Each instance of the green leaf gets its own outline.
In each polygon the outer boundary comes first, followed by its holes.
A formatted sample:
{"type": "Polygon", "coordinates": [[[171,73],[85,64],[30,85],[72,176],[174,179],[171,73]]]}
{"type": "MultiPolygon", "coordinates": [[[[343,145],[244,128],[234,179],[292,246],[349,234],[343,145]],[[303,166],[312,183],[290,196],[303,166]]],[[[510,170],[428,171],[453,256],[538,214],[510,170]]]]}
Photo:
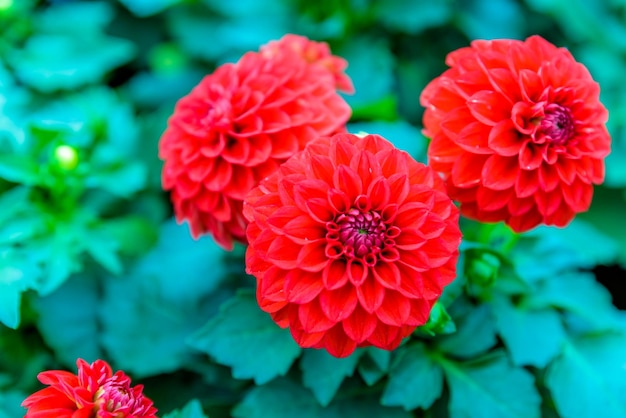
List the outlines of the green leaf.
{"type": "Polygon", "coordinates": [[[153,15],[163,11],[168,8],[176,4],[181,2],[181,0],[119,0],[125,6],[134,14],[139,17],[145,17],[153,15]]]}
{"type": "Polygon", "coordinates": [[[371,386],[377,382],[387,374],[390,365],[391,353],[386,350],[379,349],[375,347],[367,347],[362,350],[366,352],[366,355],[362,357],[359,363],[358,368],[359,373],[367,385],[371,386]]]}
{"type": "Polygon", "coordinates": [[[415,343],[403,347],[399,349],[389,372],[389,380],[381,399],[382,404],[388,406],[401,406],[406,410],[420,408],[427,409],[440,397],[443,389],[443,370],[429,355],[424,345],[420,343],[415,343]]]}
{"type": "Polygon", "coordinates": [[[119,253],[131,256],[138,256],[142,255],[155,245],[158,239],[158,230],[154,224],[142,217],[133,215],[120,217],[104,221],[99,227],[109,236],[113,237],[119,248],[119,253]]]}
{"type": "Polygon", "coordinates": [[[100,347],[100,331],[98,318],[99,284],[95,277],[82,274],[75,275],[50,295],[36,299],[34,303],[35,309],[38,313],[37,320],[37,327],[48,346],[54,350],[56,358],[69,367],[74,367],[77,358],[82,358],[90,362],[102,357],[102,351],[100,347]]]}
{"type": "Polygon", "coordinates": [[[118,242],[104,230],[99,226],[92,228],[89,232],[89,239],[86,243],[86,251],[103,267],[113,274],[120,274],[123,268],[120,260],[118,256],[118,242]]]}
{"type": "Polygon", "coordinates": [[[219,305],[234,293],[224,283],[227,273],[222,259],[224,252],[209,236],[195,241],[191,236],[187,225],[178,225],[173,218],[162,225],[158,244],[124,274],[106,279],[103,284],[103,299],[98,307],[101,318],[103,346],[119,368],[140,377],[169,372],[190,364],[197,359],[197,353],[184,342],[213,315],[217,312],[219,305]]]}
{"type": "Polygon", "coordinates": [[[26,411],[22,406],[21,408],[21,402],[25,399],[27,395],[21,392],[15,391],[10,391],[4,392],[0,391],[0,418],[16,418],[23,417],[26,411]]]}
{"type": "Polygon", "coordinates": [[[86,179],[85,185],[90,188],[101,188],[119,197],[126,198],[131,196],[141,190],[144,186],[146,182],[147,170],[143,164],[138,162],[129,162],[120,166],[95,172],[86,179]]]}
{"type": "Polygon", "coordinates": [[[163,416],[163,418],[209,418],[204,413],[202,407],[200,403],[197,399],[192,399],[183,409],[173,411],[163,416]]]}
{"type": "Polygon", "coordinates": [[[24,290],[24,284],[22,280],[23,275],[22,271],[9,265],[0,265],[0,322],[11,328],[16,329],[20,322],[20,315],[21,295],[24,290]]]}
{"type": "Polygon", "coordinates": [[[459,297],[451,306],[448,311],[457,327],[457,331],[453,334],[440,336],[436,340],[437,347],[447,353],[456,356],[466,358],[474,357],[486,351],[496,343],[495,326],[490,310],[486,304],[474,306],[464,299],[459,297]]]}
{"type": "Polygon", "coordinates": [[[460,363],[449,361],[442,362],[445,374],[450,390],[450,399],[449,408],[450,418],[539,418],[541,399],[535,388],[532,375],[524,369],[512,367],[503,351],[497,350],[485,356],[471,361],[460,363]]]}
{"type": "Polygon", "coordinates": [[[286,378],[278,378],[267,384],[253,387],[245,396],[243,400],[231,411],[234,418],[290,418],[294,417],[303,418],[318,418],[327,415],[323,414],[324,409],[320,406],[312,394],[304,388],[296,383],[286,378]]]}
{"type": "Polygon", "coordinates": [[[10,154],[2,154],[0,157],[0,178],[11,182],[24,184],[25,185],[34,185],[39,183],[39,167],[29,156],[10,154]]]}
{"type": "Polygon", "coordinates": [[[428,28],[440,26],[444,25],[452,17],[452,3],[448,0],[442,0],[434,2],[427,0],[388,0],[383,3],[373,3],[377,6],[374,12],[385,26],[393,30],[399,31],[410,34],[417,34],[428,28]]]}
{"type": "Polygon", "coordinates": [[[517,366],[530,365],[543,369],[553,358],[559,354],[565,340],[565,333],[559,313],[554,309],[546,309],[534,310],[523,305],[515,306],[503,298],[498,298],[492,302],[493,312],[496,319],[496,324],[498,331],[502,338],[511,357],[512,363],[517,366]]]}
{"type": "Polygon", "coordinates": [[[348,130],[353,133],[365,132],[369,134],[376,134],[382,136],[391,142],[398,148],[405,151],[418,161],[426,162],[426,150],[428,143],[426,139],[421,133],[419,129],[404,120],[398,120],[393,122],[377,121],[352,123],[347,125],[348,130]]]}
{"type": "Polygon", "coordinates": [[[352,375],[363,352],[360,350],[345,358],[337,358],[330,355],[324,350],[309,349],[304,351],[300,364],[303,374],[303,385],[311,390],[321,405],[325,406],[330,403],[345,378],[352,375]]]}
{"type": "Polygon", "coordinates": [[[597,282],[593,273],[576,273],[562,274],[540,282],[536,286],[535,290],[525,298],[524,304],[530,308],[540,309],[547,308],[558,308],[572,314],[580,320],[591,330],[596,331],[615,330],[619,325],[616,310],[612,304],[612,297],[607,289],[597,282]]]}
{"type": "Polygon", "coordinates": [[[254,379],[257,384],[263,384],[275,378],[286,374],[294,360],[300,355],[301,349],[294,341],[288,330],[282,329],[275,324],[267,313],[263,312],[258,306],[254,293],[250,291],[242,290],[233,298],[221,306],[219,314],[212,319],[190,339],[190,343],[193,347],[206,353],[215,358],[218,363],[232,367],[233,376],[238,379],[254,379]]]}
{"type": "Polygon", "coordinates": [[[561,355],[547,369],[545,380],[546,385],[550,391],[560,417],[567,418],[596,417],[600,413],[603,418],[626,418],[626,348],[626,334],[604,334],[587,336],[567,342],[561,355]]]}

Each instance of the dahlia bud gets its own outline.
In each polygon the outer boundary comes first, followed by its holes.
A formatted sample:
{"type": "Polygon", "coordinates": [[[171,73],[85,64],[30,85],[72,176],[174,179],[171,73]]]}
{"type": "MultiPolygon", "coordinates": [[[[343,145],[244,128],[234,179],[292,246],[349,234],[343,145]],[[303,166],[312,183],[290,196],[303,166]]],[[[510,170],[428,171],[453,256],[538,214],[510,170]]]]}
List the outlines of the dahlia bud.
{"type": "Polygon", "coordinates": [[[77,167],[79,161],[77,149],[73,147],[68,145],[58,145],[55,149],[53,153],[54,159],[57,165],[61,168],[66,171],[71,171],[77,167]]]}
{"type": "Polygon", "coordinates": [[[456,325],[448,313],[444,305],[438,301],[433,306],[428,321],[424,325],[417,328],[416,333],[432,336],[443,334],[450,334],[456,331],[456,325]]]}
{"type": "Polygon", "coordinates": [[[489,252],[483,251],[468,259],[468,264],[466,268],[466,273],[470,282],[481,287],[487,287],[492,285],[497,278],[500,266],[500,260],[497,256],[489,252]]]}

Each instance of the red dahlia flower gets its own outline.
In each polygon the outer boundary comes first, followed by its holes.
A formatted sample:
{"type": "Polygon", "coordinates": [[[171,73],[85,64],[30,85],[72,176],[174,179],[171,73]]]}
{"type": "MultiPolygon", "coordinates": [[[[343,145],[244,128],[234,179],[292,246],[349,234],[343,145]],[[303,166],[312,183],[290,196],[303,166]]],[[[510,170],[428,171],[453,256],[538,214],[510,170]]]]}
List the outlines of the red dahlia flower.
{"type": "Polygon", "coordinates": [[[453,200],[459,200],[462,214],[483,222],[505,221],[514,231],[522,232],[541,224],[566,226],[576,214],[590,208],[594,184],[600,184],[604,178],[604,159],[610,151],[610,137],[605,126],[609,114],[599,100],[599,87],[585,67],[574,59],[568,50],[556,47],[539,36],[532,36],[524,41],[510,40],[477,41],[448,55],[446,62],[451,68],[427,85],[420,98],[421,104],[426,107],[423,120],[426,135],[432,139],[428,151],[430,165],[444,176],[449,194],[453,200]]]}
{"type": "Polygon", "coordinates": [[[157,410],[153,406],[153,402],[142,394],[143,386],[138,384],[132,388],[130,378],[119,370],[114,375],[111,368],[104,360],[97,360],[90,365],[80,358],[77,362],[78,375],[60,370],[46,371],[39,374],[38,378],[40,382],[50,386],[31,395],[23,401],[22,406],[28,409],[24,418],[155,418],[157,410]]]}
{"type": "Polygon", "coordinates": [[[218,244],[227,249],[231,249],[235,240],[245,243],[246,221],[242,214],[242,201],[247,192],[313,138],[334,133],[343,129],[351,114],[351,109],[335,89],[352,87],[348,77],[341,72],[346,62],[331,55],[326,45],[298,37],[297,44],[286,38],[263,48],[263,53],[249,52],[234,64],[225,64],[203,79],[189,94],[178,101],[159,144],[159,156],[164,162],[162,181],[164,189],[169,190],[178,222],[188,220],[194,238],[210,232],[218,244]]]}
{"type": "Polygon", "coordinates": [[[459,212],[446,194],[443,182],[432,169],[417,162],[378,135],[357,136],[350,133],[318,138],[281,166],[278,171],[263,181],[246,196],[243,213],[250,222],[247,229],[248,245],[246,256],[247,272],[257,278],[257,298],[261,308],[270,314],[279,327],[288,327],[297,343],[303,347],[325,348],[332,356],[343,357],[352,353],[356,347],[370,345],[391,350],[428,319],[431,308],[446,285],[454,279],[461,235],[458,224],[459,212]]]}

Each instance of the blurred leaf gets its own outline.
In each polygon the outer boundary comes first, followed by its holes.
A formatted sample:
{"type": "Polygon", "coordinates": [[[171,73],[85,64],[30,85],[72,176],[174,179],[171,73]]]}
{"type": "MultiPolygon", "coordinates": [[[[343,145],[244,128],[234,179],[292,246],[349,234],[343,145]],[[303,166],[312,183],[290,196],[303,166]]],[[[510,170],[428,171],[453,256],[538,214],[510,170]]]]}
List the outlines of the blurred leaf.
{"type": "Polygon", "coordinates": [[[303,375],[303,384],[312,391],[316,398],[322,406],[328,405],[335,395],[344,379],[352,375],[363,352],[364,351],[358,351],[346,358],[337,358],[330,355],[324,350],[308,349],[310,350],[304,350],[300,364],[303,375]]]}
{"type": "Polygon", "coordinates": [[[100,226],[90,228],[89,235],[89,240],[85,243],[86,245],[85,249],[97,262],[111,273],[116,275],[121,273],[123,268],[118,255],[118,250],[119,246],[117,241],[100,226]]]}
{"type": "Polygon", "coordinates": [[[119,0],[122,4],[128,8],[132,13],[139,17],[145,17],[153,15],[163,11],[168,8],[176,4],[181,2],[183,0],[119,0]]]}
{"type": "Polygon", "coordinates": [[[402,406],[406,411],[418,408],[427,409],[440,397],[443,389],[443,372],[441,367],[430,357],[423,344],[416,343],[406,345],[398,350],[389,373],[389,380],[381,398],[381,404],[388,406],[402,406]]]}
{"type": "Polygon", "coordinates": [[[39,30],[45,32],[72,32],[85,33],[96,32],[104,28],[114,17],[112,8],[110,4],[104,1],[92,1],[90,2],[77,2],[56,4],[51,7],[46,8],[34,17],[35,22],[39,30]]]}
{"type": "Polygon", "coordinates": [[[533,310],[521,305],[515,306],[503,298],[498,298],[492,301],[493,311],[496,321],[498,332],[502,338],[511,357],[512,363],[517,366],[531,365],[543,369],[560,351],[565,340],[565,332],[558,311],[554,309],[547,309],[533,310]]]}
{"type": "Polygon", "coordinates": [[[480,418],[539,418],[541,399],[535,388],[533,376],[525,369],[513,367],[502,350],[497,350],[487,355],[468,362],[458,363],[447,361],[442,363],[450,390],[450,399],[449,408],[450,418],[459,418],[463,417],[480,418]]]}
{"type": "Polygon", "coordinates": [[[561,356],[548,367],[545,379],[546,385],[551,393],[560,416],[566,418],[595,417],[598,413],[598,407],[601,406],[601,417],[606,418],[626,418],[626,348],[626,335],[622,334],[609,334],[591,335],[567,342],[561,356]]]}
{"type": "Polygon", "coordinates": [[[0,322],[11,328],[16,329],[20,322],[20,315],[21,295],[25,288],[22,278],[23,274],[20,270],[12,266],[0,264],[0,322]]]}
{"type": "Polygon", "coordinates": [[[222,305],[219,314],[213,318],[191,338],[190,343],[193,347],[206,353],[215,358],[218,363],[232,367],[233,376],[238,379],[254,379],[257,384],[263,384],[279,376],[285,375],[293,362],[301,354],[301,349],[294,341],[288,330],[282,329],[275,324],[267,313],[261,311],[252,292],[242,290],[233,298],[222,305]]]}
{"type": "Polygon", "coordinates": [[[391,355],[389,351],[376,348],[377,347],[367,347],[362,349],[367,355],[362,356],[358,366],[359,373],[367,385],[371,386],[380,380],[384,376],[387,374],[389,367],[391,355]]]}
{"type": "Polygon", "coordinates": [[[612,330],[619,326],[616,310],[612,304],[611,295],[606,288],[596,281],[592,273],[576,273],[562,274],[552,277],[537,284],[535,290],[524,299],[524,305],[532,309],[558,308],[574,315],[584,322],[585,326],[591,330],[598,331],[612,330]]]}
{"type": "Polygon", "coordinates": [[[352,120],[367,119],[373,118],[391,120],[397,116],[395,96],[391,95],[394,78],[394,57],[389,48],[387,41],[383,38],[372,38],[363,36],[353,38],[334,53],[348,60],[349,64],[346,73],[352,78],[356,91],[354,95],[347,96],[346,100],[353,110],[352,120]]]}
{"type": "Polygon", "coordinates": [[[24,184],[27,185],[36,185],[39,181],[39,167],[29,156],[12,154],[0,154],[0,177],[11,182],[24,184]]]}
{"type": "Polygon", "coordinates": [[[384,25],[393,30],[411,34],[416,34],[421,32],[428,28],[440,26],[444,25],[450,18],[452,14],[452,3],[448,0],[442,0],[434,2],[429,0],[387,0],[386,2],[374,3],[374,12],[384,25]]]}
{"type": "Polygon", "coordinates": [[[352,133],[365,132],[369,134],[376,134],[382,136],[386,139],[394,144],[394,146],[408,153],[416,160],[425,163],[426,161],[426,150],[428,143],[426,139],[421,133],[419,129],[403,120],[399,120],[392,122],[377,121],[369,122],[360,122],[348,124],[347,129],[352,133]]]}
{"type": "Polygon", "coordinates": [[[117,366],[137,376],[146,376],[173,371],[192,361],[196,357],[184,341],[216,312],[220,302],[232,294],[227,288],[219,288],[226,278],[221,256],[223,251],[209,238],[196,241],[191,237],[187,225],[180,226],[172,219],[162,225],[157,245],[134,265],[126,275],[108,278],[103,284],[104,298],[99,307],[99,313],[102,324],[102,343],[117,366]]]}
{"type": "Polygon", "coordinates": [[[27,395],[21,392],[15,391],[10,391],[4,392],[0,391],[0,418],[16,418],[23,417],[25,413],[25,409],[21,407],[21,402],[25,399],[27,395]]]}
{"type": "Polygon", "coordinates": [[[523,39],[526,35],[525,30],[527,26],[522,17],[523,15],[520,5],[514,0],[494,0],[487,2],[475,0],[464,2],[462,12],[457,13],[457,23],[461,30],[466,34],[469,39],[491,39],[502,38],[523,39]]]}
{"type": "Polygon", "coordinates": [[[129,162],[121,166],[95,172],[86,179],[85,185],[90,188],[101,188],[119,197],[129,197],[143,188],[145,184],[147,172],[146,168],[143,164],[136,162],[129,162]]]}
{"type": "Polygon", "coordinates": [[[158,239],[158,231],[156,227],[153,223],[142,217],[132,215],[107,220],[101,223],[99,227],[106,235],[112,237],[119,248],[119,253],[131,256],[138,256],[142,255],[155,245],[158,239]]]}
{"type": "Polygon", "coordinates": [[[217,11],[221,15],[234,19],[234,20],[252,16],[256,17],[263,16],[267,17],[272,16],[280,16],[290,12],[289,4],[281,0],[267,0],[263,2],[259,2],[255,0],[240,0],[236,2],[227,3],[220,0],[203,0],[203,3],[207,5],[210,9],[217,11]]]}
{"type": "Polygon", "coordinates": [[[173,411],[163,416],[163,418],[209,418],[204,413],[202,407],[200,403],[197,399],[192,399],[183,409],[173,411]]]}
{"type": "Polygon", "coordinates": [[[232,412],[233,418],[290,418],[294,417],[303,418],[316,418],[329,416],[323,413],[324,409],[320,406],[312,394],[304,388],[296,383],[285,378],[278,378],[265,385],[253,387],[250,391],[248,391],[242,401],[236,405],[232,412]]]}
{"type": "Polygon", "coordinates": [[[99,283],[95,277],[83,274],[74,276],[51,294],[37,299],[34,304],[37,314],[37,326],[48,346],[54,350],[55,357],[67,367],[73,367],[78,357],[90,362],[102,357],[102,352],[100,344],[100,331],[98,319],[99,289],[99,283]]]}
{"type": "Polygon", "coordinates": [[[493,347],[496,342],[495,329],[495,325],[489,309],[487,305],[472,305],[464,299],[459,298],[456,302],[452,304],[448,310],[456,325],[457,329],[456,333],[448,335],[442,335],[436,339],[437,347],[443,351],[449,354],[460,357],[467,358],[475,357],[493,347]]]}
{"type": "Polygon", "coordinates": [[[259,14],[244,16],[232,20],[208,14],[205,8],[198,8],[189,7],[173,9],[166,16],[174,37],[177,41],[191,56],[218,63],[233,62],[239,59],[245,52],[258,50],[261,45],[269,41],[278,39],[289,32],[290,22],[289,15],[280,14],[272,15],[259,14]],[[272,25],[258,25],[261,20],[272,21],[272,25]],[[219,39],[220,42],[206,42],[207,39],[219,39]]]}

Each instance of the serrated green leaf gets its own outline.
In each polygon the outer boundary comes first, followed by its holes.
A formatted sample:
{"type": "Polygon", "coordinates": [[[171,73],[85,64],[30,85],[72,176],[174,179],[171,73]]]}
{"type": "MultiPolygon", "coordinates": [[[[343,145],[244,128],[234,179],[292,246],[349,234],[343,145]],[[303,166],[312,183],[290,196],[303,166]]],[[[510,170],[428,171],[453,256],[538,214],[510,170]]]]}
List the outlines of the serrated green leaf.
{"type": "Polygon", "coordinates": [[[288,330],[282,329],[271,320],[270,316],[259,308],[253,292],[244,290],[239,292],[235,297],[224,304],[220,309],[219,314],[212,319],[190,339],[189,343],[195,348],[212,356],[221,364],[231,367],[234,377],[240,379],[254,379],[257,384],[262,384],[286,373],[295,359],[300,355],[301,349],[294,341],[288,330]]]}
{"type": "Polygon", "coordinates": [[[534,385],[534,380],[532,375],[524,369],[512,366],[503,351],[497,350],[483,357],[470,361],[462,363],[447,361],[442,362],[446,378],[450,391],[449,413],[451,418],[539,418],[541,399],[534,385]]]}
{"type": "Polygon", "coordinates": [[[553,358],[559,354],[565,339],[565,332],[558,311],[554,309],[546,309],[534,310],[521,305],[515,306],[503,298],[498,298],[491,303],[496,321],[496,325],[499,333],[502,338],[511,357],[512,363],[517,366],[531,365],[543,369],[553,358]]]}
{"type": "Polygon", "coordinates": [[[388,406],[402,406],[406,411],[418,408],[427,409],[440,397],[443,389],[443,370],[429,355],[422,343],[415,343],[402,347],[397,353],[389,372],[389,380],[381,399],[382,404],[388,406]]]}
{"type": "Polygon", "coordinates": [[[626,348],[626,336],[622,334],[610,334],[590,335],[566,343],[562,353],[547,369],[545,380],[561,418],[590,418],[598,416],[599,411],[603,418],[626,418],[626,348]]]}
{"type": "Polygon", "coordinates": [[[344,379],[352,375],[363,352],[359,350],[348,357],[344,358],[337,358],[332,356],[323,350],[316,350],[312,349],[304,351],[300,364],[303,375],[303,384],[312,391],[316,398],[322,406],[328,405],[335,395],[344,379]]]}
{"type": "Polygon", "coordinates": [[[138,377],[170,372],[190,363],[197,358],[197,354],[184,341],[216,313],[219,305],[234,293],[226,286],[221,286],[227,274],[222,258],[224,252],[209,236],[195,241],[191,236],[187,225],[177,225],[174,219],[170,219],[161,226],[158,244],[123,275],[107,278],[103,284],[103,299],[98,307],[102,326],[102,342],[106,351],[120,368],[138,377]]]}
{"type": "Polygon", "coordinates": [[[490,310],[487,305],[478,305],[474,306],[464,299],[459,297],[456,302],[452,304],[448,310],[456,325],[457,330],[454,334],[440,336],[436,340],[437,347],[447,353],[458,357],[469,358],[474,357],[486,351],[496,343],[495,326],[490,310]]]}
{"type": "Polygon", "coordinates": [[[74,276],[55,291],[47,296],[36,299],[34,305],[37,314],[37,326],[48,346],[54,350],[56,358],[68,367],[73,367],[77,358],[82,358],[90,362],[102,357],[102,351],[100,347],[100,333],[98,317],[99,285],[95,277],[82,274],[74,276]]]}
{"type": "Polygon", "coordinates": [[[192,399],[183,409],[173,411],[163,416],[163,418],[209,418],[204,413],[202,407],[200,403],[197,399],[192,399]]]}

